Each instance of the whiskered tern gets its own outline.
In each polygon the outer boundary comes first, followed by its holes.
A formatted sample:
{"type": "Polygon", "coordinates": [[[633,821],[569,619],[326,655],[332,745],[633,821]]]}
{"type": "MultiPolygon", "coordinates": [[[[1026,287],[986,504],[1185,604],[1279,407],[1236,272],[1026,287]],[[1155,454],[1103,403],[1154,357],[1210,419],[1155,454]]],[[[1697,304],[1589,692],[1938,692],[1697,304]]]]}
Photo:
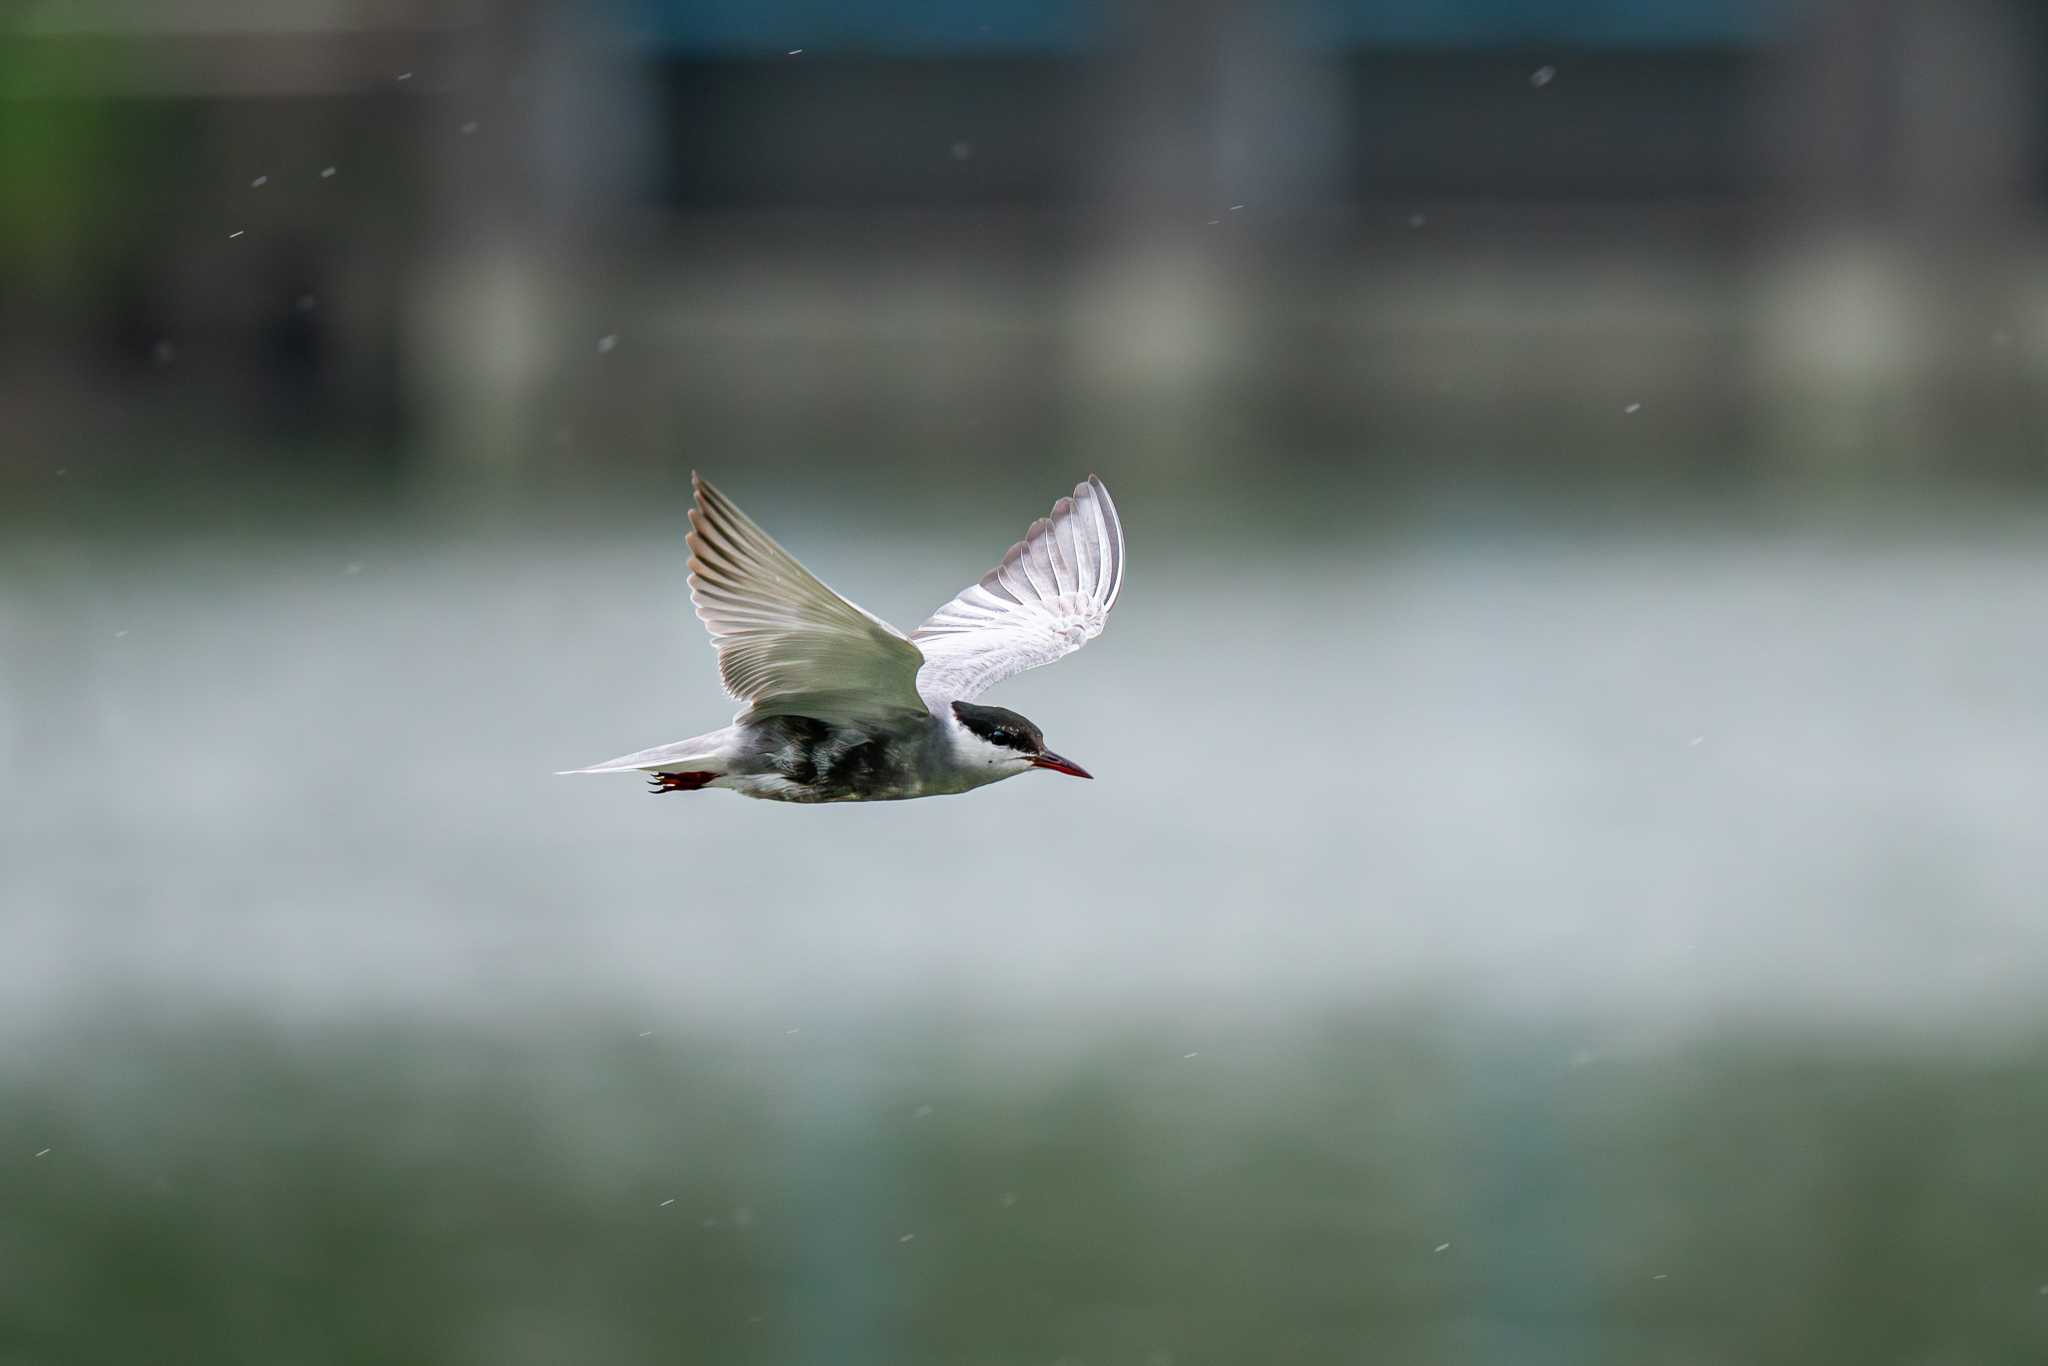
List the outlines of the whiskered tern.
{"type": "Polygon", "coordinates": [[[709,483],[693,475],[689,577],[695,612],[711,634],[725,688],[745,708],[723,729],[569,772],[645,772],[657,793],[726,788],[754,798],[798,802],[894,800],[964,792],[1037,768],[1088,779],[1082,766],[1046,748],[1040,728],[1016,712],[975,702],[986,689],[1017,673],[1061,659],[1101,633],[1120,590],[1125,558],[1123,530],[1108,491],[1094,475],[1056,503],[988,574],[953,598],[908,636],[829,589],[709,483]]]}

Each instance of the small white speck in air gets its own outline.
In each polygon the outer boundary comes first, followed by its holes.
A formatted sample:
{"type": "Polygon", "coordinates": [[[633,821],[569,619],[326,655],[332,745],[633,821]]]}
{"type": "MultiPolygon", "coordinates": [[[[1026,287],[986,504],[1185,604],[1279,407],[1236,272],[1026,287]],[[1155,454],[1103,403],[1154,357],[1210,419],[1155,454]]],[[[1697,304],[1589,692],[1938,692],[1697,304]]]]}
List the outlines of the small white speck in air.
{"type": "Polygon", "coordinates": [[[68,467],[58,467],[55,472],[56,477],[66,477],[68,474],[68,467]]]}
{"type": "Polygon", "coordinates": [[[1446,1242],[1435,1246],[1434,1253],[1442,1253],[1450,1249],[1453,1244],[1446,1242]]]}
{"type": "Polygon", "coordinates": [[[468,121],[461,126],[459,131],[464,135],[474,134],[480,125],[475,121],[468,121]]]}
{"type": "Polygon", "coordinates": [[[412,79],[414,73],[410,71],[398,73],[397,80],[402,82],[412,79]]]}
{"type": "Polygon", "coordinates": [[[913,1113],[913,1119],[921,1119],[926,1118],[934,1113],[932,1105],[927,1104],[921,1104],[913,1113]]]}
{"type": "Polygon", "coordinates": [[[653,1031],[643,1031],[637,1036],[641,1038],[648,1038],[652,1037],[653,1031]]]}
{"type": "Polygon", "coordinates": [[[1208,225],[1216,225],[1220,224],[1221,220],[1216,218],[1213,218],[1206,221],[1208,225]]]}
{"type": "Polygon", "coordinates": [[[800,1027],[792,1027],[784,1031],[786,1036],[792,1036],[801,1033],[800,1027]]]}
{"type": "Polygon", "coordinates": [[[125,639],[129,634],[127,628],[114,633],[114,639],[125,639]]]}
{"type": "Polygon", "coordinates": [[[299,297],[295,302],[295,307],[298,311],[305,312],[311,311],[317,307],[317,298],[310,293],[299,297]]]}
{"type": "Polygon", "coordinates": [[[1229,210],[1233,212],[1241,211],[1247,206],[1242,203],[1229,205],[1229,210]]]}
{"type": "MultiPolygon", "coordinates": [[[[33,1155],[38,1158],[45,1157],[51,1153],[53,1149],[46,1147],[33,1155]]],[[[2048,1292],[2048,1287],[2044,1287],[2044,1292],[2048,1292]]]]}
{"type": "Polygon", "coordinates": [[[1012,1207],[1017,1203],[1018,1197],[1015,1192],[1005,1192],[999,1198],[999,1204],[1006,1209],[1012,1207]]]}
{"type": "Polygon", "coordinates": [[[671,1206],[676,1203],[676,1198],[672,1197],[662,1201],[659,1206],[664,1208],[671,1206]]]}
{"type": "Polygon", "coordinates": [[[1557,74],[1556,67],[1549,65],[1545,65],[1533,72],[1529,78],[1532,86],[1538,88],[1542,88],[1550,84],[1555,78],[1557,74]]]}
{"type": "Polygon", "coordinates": [[[1632,415],[1641,411],[1643,405],[1639,402],[1633,402],[1624,407],[1624,413],[1632,415]]]}
{"type": "Polygon", "coordinates": [[[230,240],[238,238],[244,235],[245,230],[237,230],[230,233],[229,236],[230,240]]]}
{"type": "Polygon", "coordinates": [[[900,1236],[898,1240],[899,1244],[906,1244],[914,1240],[916,1234],[912,1233],[906,1233],[900,1236]]]}
{"type": "Polygon", "coordinates": [[[1697,747],[1703,744],[1707,737],[1703,734],[1694,736],[1688,743],[1688,747],[1697,747]]]}
{"type": "Polygon", "coordinates": [[[1428,219],[1426,215],[1418,213],[1410,216],[1408,220],[1408,226],[1412,229],[1418,229],[1427,225],[1428,219]]]}
{"type": "Polygon", "coordinates": [[[251,188],[260,188],[264,186],[268,183],[268,175],[260,175],[251,180],[251,188]]]}
{"type": "Polygon", "coordinates": [[[800,48],[796,49],[788,50],[787,55],[794,56],[803,54],[805,50],[800,48]]]}
{"type": "Polygon", "coordinates": [[[951,144],[949,151],[953,159],[963,161],[971,158],[974,152],[974,146],[972,142],[964,140],[957,140],[951,144]]]}
{"type": "Polygon", "coordinates": [[[1668,1273],[1661,1273],[1653,1275],[1652,1279],[1655,1280],[1660,1281],[1668,1279],[1668,1273]]]}
{"type": "Polygon", "coordinates": [[[1183,1059],[1193,1059],[1198,1058],[1201,1056],[1199,1052],[1189,1052],[1183,1055],[1183,1059]]]}
{"type": "Polygon", "coordinates": [[[337,173],[337,167],[331,165],[322,169],[320,173],[320,178],[333,178],[337,173]]]}
{"type": "Polygon", "coordinates": [[[616,334],[607,334],[597,340],[597,349],[600,354],[608,354],[617,346],[618,338],[616,334]]]}
{"type": "Polygon", "coordinates": [[[705,1229],[715,1229],[718,1225],[718,1221],[714,1218],[710,1217],[706,1217],[700,1221],[700,1226],[705,1229]]]}
{"type": "Polygon", "coordinates": [[[344,571],[345,575],[352,576],[358,575],[362,572],[364,567],[361,562],[350,562],[345,567],[344,571]]]}

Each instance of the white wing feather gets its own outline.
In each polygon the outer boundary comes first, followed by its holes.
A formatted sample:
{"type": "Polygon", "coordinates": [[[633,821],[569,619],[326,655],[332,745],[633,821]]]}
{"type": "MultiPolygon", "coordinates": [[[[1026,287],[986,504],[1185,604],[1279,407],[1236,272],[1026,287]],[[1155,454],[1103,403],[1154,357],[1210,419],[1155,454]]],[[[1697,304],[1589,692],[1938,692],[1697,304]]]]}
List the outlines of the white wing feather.
{"type": "Polygon", "coordinates": [[[709,483],[693,475],[697,505],[691,510],[689,581],[697,615],[711,633],[726,691],[748,704],[740,719],[797,713],[829,720],[876,720],[925,710],[915,686],[923,655],[901,632],[837,594],[808,571],[709,483]]]}
{"type": "Polygon", "coordinates": [[[910,636],[925,660],[916,687],[934,712],[942,712],[953,700],[971,700],[1002,679],[1064,657],[1101,633],[1120,590],[1125,557],[1122,527],[1106,487],[1093,474],[1068,497],[1058,501],[1048,518],[1039,519],[993,570],[933,614],[910,636]]]}

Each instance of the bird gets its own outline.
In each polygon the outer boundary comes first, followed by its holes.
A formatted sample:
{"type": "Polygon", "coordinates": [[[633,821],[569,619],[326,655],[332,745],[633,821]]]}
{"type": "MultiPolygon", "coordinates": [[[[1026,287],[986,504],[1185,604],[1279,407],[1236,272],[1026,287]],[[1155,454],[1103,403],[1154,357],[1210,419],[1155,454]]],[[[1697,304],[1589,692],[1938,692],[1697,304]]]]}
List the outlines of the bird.
{"type": "Polygon", "coordinates": [[[1126,555],[1122,525],[1107,487],[1092,474],[1038,520],[989,573],[954,596],[908,635],[827,587],[707,480],[693,472],[694,505],[688,513],[689,585],[696,614],[710,633],[725,690],[744,705],[728,727],[564,773],[645,772],[655,793],[729,789],[751,798],[803,803],[898,800],[967,792],[1034,770],[1092,779],[1080,764],[1047,748],[1041,728],[1014,711],[976,701],[988,688],[1023,671],[1061,659],[1101,634],[1122,587],[1126,555]]]}

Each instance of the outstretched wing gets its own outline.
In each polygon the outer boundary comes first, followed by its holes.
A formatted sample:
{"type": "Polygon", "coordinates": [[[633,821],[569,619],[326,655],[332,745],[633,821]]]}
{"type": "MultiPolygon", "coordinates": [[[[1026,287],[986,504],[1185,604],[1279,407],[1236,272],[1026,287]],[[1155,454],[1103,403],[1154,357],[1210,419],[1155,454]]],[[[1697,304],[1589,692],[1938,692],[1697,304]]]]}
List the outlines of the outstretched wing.
{"type": "Polygon", "coordinates": [[[691,513],[689,580],[695,610],[713,638],[726,691],[749,705],[742,717],[800,714],[827,720],[875,720],[925,710],[915,686],[923,655],[902,633],[829,589],[705,480],[693,475],[696,504],[691,513]]]}
{"type": "Polygon", "coordinates": [[[932,615],[910,638],[925,656],[916,687],[935,713],[956,700],[970,700],[1005,678],[1064,657],[1101,633],[1120,590],[1125,557],[1123,531],[1107,488],[1092,474],[1008,551],[999,565],[932,615]]]}

